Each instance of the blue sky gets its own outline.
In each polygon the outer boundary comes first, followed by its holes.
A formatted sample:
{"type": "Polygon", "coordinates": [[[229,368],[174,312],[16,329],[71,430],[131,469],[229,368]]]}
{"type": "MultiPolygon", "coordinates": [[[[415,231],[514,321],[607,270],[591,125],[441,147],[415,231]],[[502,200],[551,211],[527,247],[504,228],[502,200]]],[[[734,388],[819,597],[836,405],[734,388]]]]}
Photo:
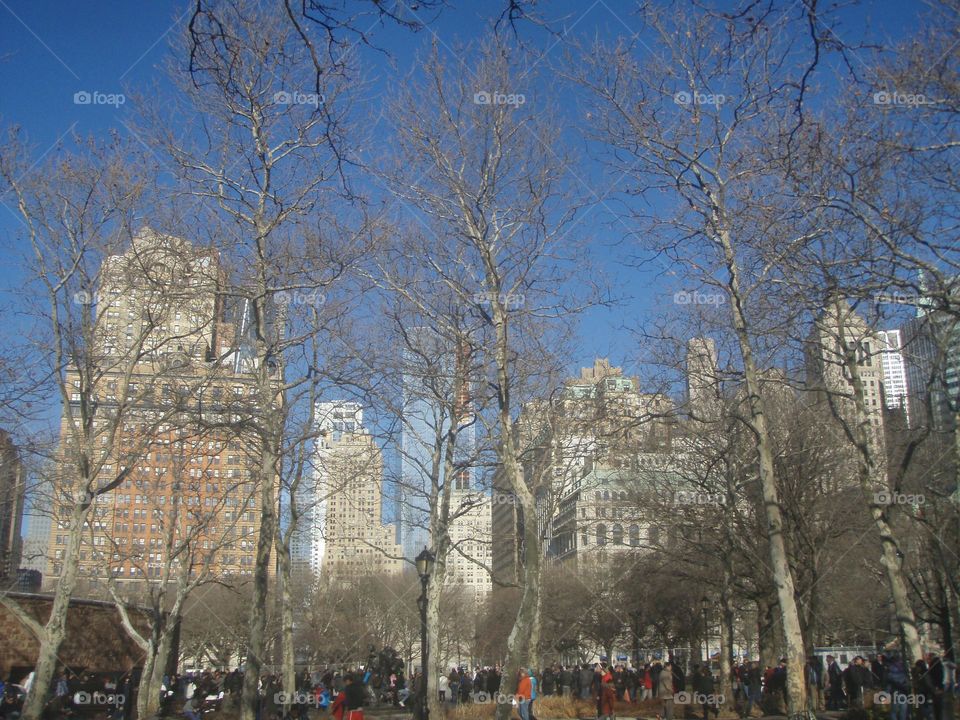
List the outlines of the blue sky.
{"type": "MultiPolygon", "coordinates": [[[[127,134],[132,112],[130,104],[110,105],[110,96],[142,91],[159,83],[157,102],[162,102],[165,88],[161,66],[169,50],[170,37],[183,30],[193,4],[184,0],[87,0],[81,3],[58,0],[0,0],[0,124],[21,126],[35,146],[38,158],[73,132],[101,137],[112,131],[127,134]],[[76,104],[76,93],[98,93],[100,103],[76,104]]],[[[586,242],[593,243],[592,254],[609,275],[615,292],[625,300],[617,308],[593,310],[581,325],[579,346],[570,360],[570,369],[591,364],[593,356],[605,356],[635,373],[638,342],[624,327],[635,327],[645,317],[655,316],[663,295],[655,274],[644,276],[624,265],[625,248],[617,245],[622,230],[602,208],[594,208],[579,230],[586,242]]],[[[415,54],[425,51],[433,38],[446,50],[486,33],[505,0],[453,0],[427,29],[415,34],[388,24],[380,27],[369,21],[371,40],[386,52],[360,46],[358,54],[364,76],[369,80],[371,104],[416,68],[415,54]]],[[[632,33],[636,25],[629,13],[633,0],[540,0],[538,7],[554,28],[568,32],[571,37],[610,37],[632,33]]],[[[895,45],[914,29],[920,4],[895,0],[882,0],[844,7],[838,31],[849,44],[865,40],[895,45]]],[[[17,296],[10,291],[19,284],[19,271],[13,262],[0,263],[0,306],[16,306],[17,296]]],[[[558,55],[564,43],[529,24],[518,26],[526,42],[558,55]]],[[[18,224],[11,210],[9,197],[0,197],[0,240],[8,248],[18,224]]],[[[596,177],[596,168],[584,167],[577,170],[585,178],[596,177]]],[[[13,323],[7,322],[7,332],[17,332],[13,323]]]]}
{"type": "MultiPolygon", "coordinates": [[[[40,155],[73,130],[81,134],[102,135],[112,130],[125,134],[132,110],[129,105],[75,104],[74,97],[77,92],[102,93],[101,103],[107,96],[141,90],[161,82],[158,102],[163,102],[162,65],[171,35],[182,30],[193,4],[182,0],[92,0],[78,3],[59,0],[0,0],[0,123],[22,125],[40,155]]],[[[595,256],[609,273],[617,292],[627,300],[617,309],[595,311],[582,326],[580,351],[571,360],[571,368],[588,363],[594,355],[609,355],[613,361],[629,367],[637,349],[634,339],[622,331],[623,325],[634,325],[637,318],[656,311],[655,279],[623,268],[617,228],[600,208],[583,223],[584,237],[595,244],[595,256]]],[[[371,37],[386,53],[360,47],[358,55],[365,76],[371,80],[371,102],[416,67],[414,56],[436,37],[445,49],[484,34],[504,3],[499,0],[453,0],[430,24],[429,29],[413,34],[389,24],[377,27],[370,19],[371,37]]],[[[537,8],[556,27],[576,37],[621,35],[632,32],[636,24],[630,14],[633,0],[541,0],[537,8]]],[[[890,43],[900,41],[915,25],[919,4],[894,0],[880,0],[844,7],[839,31],[850,44],[865,39],[890,43]]],[[[525,40],[558,55],[564,43],[529,24],[520,24],[525,40]]],[[[10,302],[9,289],[16,281],[16,267],[0,267],[0,303],[10,302]]],[[[8,207],[0,205],[0,238],[7,243],[17,223],[8,207]]],[[[590,177],[591,168],[582,168],[585,177],[590,177]]]]}

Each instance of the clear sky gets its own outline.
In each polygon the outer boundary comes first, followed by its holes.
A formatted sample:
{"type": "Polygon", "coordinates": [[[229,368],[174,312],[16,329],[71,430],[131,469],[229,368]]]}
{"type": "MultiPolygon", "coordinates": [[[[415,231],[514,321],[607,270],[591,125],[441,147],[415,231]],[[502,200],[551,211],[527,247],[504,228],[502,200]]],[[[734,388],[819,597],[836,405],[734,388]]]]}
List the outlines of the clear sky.
{"type": "MultiPolygon", "coordinates": [[[[41,155],[72,131],[101,136],[110,131],[129,134],[130,105],[107,104],[111,95],[141,91],[161,82],[156,102],[164,102],[161,63],[169,50],[170,35],[183,30],[193,4],[184,0],[88,0],[80,3],[61,0],[0,0],[0,123],[21,125],[41,155]],[[76,104],[76,93],[100,93],[100,104],[76,104]]],[[[630,367],[636,354],[635,340],[621,330],[623,325],[635,325],[638,317],[656,312],[656,276],[644,277],[623,267],[624,247],[616,247],[620,233],[603,208],[596,208],[581,225],[585,240],[596,244],[596,256],[609,273],[616,291],[626,299],[620,308],[595,311],[583,325],[579,355],[571,359],[571,369],[590,362],[594,355],[608,355],[614,363],[630,367]]],[[[371,103],[416,68],[415,54],[437,38],[446,52],[459,41],[469,41],[487,31],[506,0],[453,0],[418,34],[369,20],[371,40],[386,52],[361,47],[358,52],[364,75],[371,80],[371,103]]],[[[637,24],[631,14],[632,0],[541,0],[536,7],[553,28],[566,32],[566,38],[632,34],[637,24]]],[[[893,43],[901,40],[914,26],[920,3],[900,0],[880,0],[844,6],[840,31],[851,44],[865,38],[893,43]]],[[[565,42],[528,23],[517,26],[527,42],[559,55],[565,42]]],[[[7,262],[0,269],[0,305],[15,302],[8,291],[16,282],[16,266],[7,262]]],[[[10,208],[10,197],[0,197],[0,234],[6,243],[17,222],[10,208]]],[[[591,168],[577,170],[590,179],[591,168]]]]}

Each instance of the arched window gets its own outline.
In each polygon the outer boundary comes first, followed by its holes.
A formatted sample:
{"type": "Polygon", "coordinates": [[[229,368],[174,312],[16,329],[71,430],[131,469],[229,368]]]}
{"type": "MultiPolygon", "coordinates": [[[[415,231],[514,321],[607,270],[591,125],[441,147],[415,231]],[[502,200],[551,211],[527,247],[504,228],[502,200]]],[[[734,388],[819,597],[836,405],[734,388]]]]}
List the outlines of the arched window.
{"type": "Polygon", "coordinates": [[[629,526],[629,542],[630,546],[635,547],[639,547],[639,527],[636,523],[629,526]]]}
{"type": "Polygon", "coordinates": [[[600,491],[596,491],[595,495],[595,499],[598,501],[602,499],[602,495],[600,491]]]}
{"type": "Polygon", "coordinates": [[[650,527],[647,532],[648,544],[653,545],[659,544],[659,535],[660,535],[658,527],[650,527]]]}
{"type": "Polygon", "coordinates": [[[619,524],[614,524],[612,532],[612,540],[613,544],[618,545],[622,545],[624,538],[623,527],[619,524]]]}
{"type": "Polygon", "coordinates": [[[609,491],[605,490],[604,492],[603,490],[603,499],[605,500],[609,500],[610,498],[609,491]]]}
{"type": "Polygon", "coordinates": [[[606,526],[603,524],[599,524],[596,529],[597,541],[598,546],[605,546],[607,541],[606,532],[606,526]]]}

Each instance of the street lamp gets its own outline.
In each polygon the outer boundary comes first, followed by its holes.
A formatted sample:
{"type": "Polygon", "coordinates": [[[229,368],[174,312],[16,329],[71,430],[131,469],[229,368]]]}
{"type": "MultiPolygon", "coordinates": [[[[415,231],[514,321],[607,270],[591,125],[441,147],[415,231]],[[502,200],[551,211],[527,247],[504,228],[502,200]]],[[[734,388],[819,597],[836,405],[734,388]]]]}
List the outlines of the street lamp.
{"type": "Polygon", "coordinates": [[[709,656],[708,633],[708,626],[707,615],[710,604],[710,600],[705,594],[701,599],[701,605],[703,621],[704,635],[704,662],[709,668],[709,656]]]}
{"type": "Polygon", "coordinates": [[[643,611],[639,609],[630,612],[630,616],[632,621],[633,649],[633,661],[635,669],[639,664],[639,626],[643,611]]]}
{"type": "Polygon", "coordinates": [[[427,634],[427,589],[430,577],[433,571],[435,560],[435,556],[425,547],[415,560],[416,569],[421,582],[421,593],[418,601],[421,623],[421,681],[419,690],[420,698],[420,713],[419,720],[428,720],[429,714],[427,702],[428,655],[427,634]]]}

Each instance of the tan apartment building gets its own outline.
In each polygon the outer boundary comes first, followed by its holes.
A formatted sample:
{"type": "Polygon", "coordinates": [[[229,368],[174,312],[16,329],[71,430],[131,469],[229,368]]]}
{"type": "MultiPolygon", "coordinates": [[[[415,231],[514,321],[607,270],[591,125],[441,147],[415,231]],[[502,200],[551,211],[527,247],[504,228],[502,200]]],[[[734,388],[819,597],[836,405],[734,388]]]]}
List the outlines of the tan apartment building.
{"type": "Polygon", "coordinates": [[[402,547],[396,541],[396,527],[382,522],[382,491],[383,463],[381,451],[372,436],[359,424],[351,431],[341,431],[336,438],[323,443],[323,448],[318,455],[318,493],[326,498],[323,523],[324,541],[321,575],[341,580],[373,575],[401,573],[403,568],[402,547]]]}
{"type": "Polygon", "coordinates": [[[257,442],[248,422],[258,414],[251,352],[243,334],[249,319],[246,301],[232,299],[227,292],[226,277],[216,254],[182,239],[142,229],[125,252],[108,257],[102,265],[96,297],[82,293],[74,302],[90,306],[89,364],[67,369],[67,402],[61,425],[61,465],[55,479],[46,587],[57,583],[68,536],[70,515],[77,497],[76,456],[79,442],[95,463],[102,487],[117,486],[96,495],[80,552],[80,581],[100,586],[108,575],[121,583],[164,577],[164,571],[188,561],[194,574],[205,570],[217,575],[251,574],[260,519],[257,442]],[[92,430],[82,430],[87,420],[92,430]]]}

